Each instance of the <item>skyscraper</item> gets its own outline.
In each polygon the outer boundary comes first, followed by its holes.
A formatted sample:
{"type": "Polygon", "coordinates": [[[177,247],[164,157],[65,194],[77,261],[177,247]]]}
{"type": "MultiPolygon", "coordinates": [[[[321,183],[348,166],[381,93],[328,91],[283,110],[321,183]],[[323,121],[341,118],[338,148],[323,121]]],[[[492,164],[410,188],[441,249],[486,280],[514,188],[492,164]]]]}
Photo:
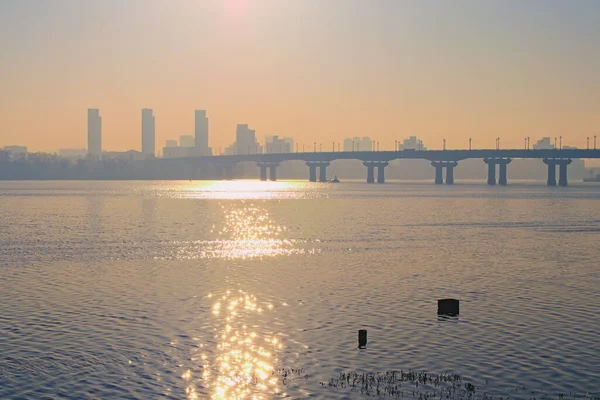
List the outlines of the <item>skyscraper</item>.
{"type": "Polygon", "coordinates": [[[180,138],[179,142],[179,146],[184,147],[195,147],[195,141],[194,136],[190,135],[181,135],[180,138]]]}
{"type": "Polygon", "coordinates": [[[258,144],[256,141],[255,130],[249,129],[248,124],[238,124],[236,130],[236,154],[240,155],[243,154],[256,154],[258,151],[258,144]]]}
{"type": "Polygon", "coordinates": [[[88,109],[88,154],[95,156],[99,158],[102,152],[102,118],[99,113],[99,109],[88,109]]]}
{"type": "Polygon", "coordinates": [[[209,155],[208,138],[208,119],[206,116],[206,110],[195,110],[195,148],[197,155],[209,155]]]}
{"type": "Polygon", "coordinates": [[[155,118],[153,115],[153,109],[142,109],[142,153],[149,156],[155,156],[155,118]]]}

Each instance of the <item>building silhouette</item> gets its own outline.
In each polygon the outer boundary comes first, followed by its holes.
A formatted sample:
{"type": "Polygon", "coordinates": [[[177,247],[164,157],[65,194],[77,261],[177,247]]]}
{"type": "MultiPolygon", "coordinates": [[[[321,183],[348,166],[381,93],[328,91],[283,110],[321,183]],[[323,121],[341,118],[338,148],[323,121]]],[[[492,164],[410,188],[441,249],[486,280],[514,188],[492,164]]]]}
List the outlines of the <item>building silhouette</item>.
{"type": "Polygon", "coordinates": [[[155,119],[152,109],[142,109],[142,153],[148,156],[155,157],[155,119]]]}
{"type": "Polygon", "coordinates": [[[99,109],[88,109],[88,155],[91,155],[95,157],[100,158],[102,154],[102,118],[99,113],[99,109]]]}
{"type": "Polygon", "coordinates": [[[533,145],[533,149],[536,150],[548,150],[553,149],[555,148],[554,143],[553,145],[550,137],[543,137],[543,138],[539,140],[533,145]]]}
{"type": "Polygon", "coordinates": [[[181,135],[179,139],[179,146],[184,147],[195,147],[195,140],[194,136],[190,135],[181,135]]]}
{"type": "Polygon", "coordinates": [[[66,148],[64,149],[59,149],[58,152],[58,156],[65,159],[74,160],[83,159],[86,157],[87,151],[86,149],[76,149],[66,148]]]}
{"type": "Polygon", "coordinates": [[[196,155],[201,156],[210,155],[211,152],[208,146],[208,119],[206,116],[206,110],[195,110],[195,128],[194,132],[195,140],[195,149],[196,155]]]}
{"type": "Polygon", "coordinates": [[[355,151],[372,151],[372,140],[368,137],[355,137],[353,138],[346,138],[343,143],[343,149],[348,152],[355,151]]]}
{"type": "Polygon", "coordinates": [[[5,146],[3,149],[4,152],[8,153],[9,157],[11,160],[20,159],[27,159],[28,157],[28,150],[26,146],[14,145],[10,145],[12,146],[5,146]]]}
{"type": "Polygon", "coordinates": [[[291,153],[293,146],[293,142],[288,139],[290,138],[284,138],[282,139],[275,135],[266,140],[266,153],[270,154],[273,153],[291,153]]]}
{"type": "Polygon", "coordinates": [[[415,136],[410,136],[409,138],[405,139],[404,140],[400,145],[399,143],[399,150],[427,150],[427,149],[419,139],[415,136]]]}
{"type": "Polygon", "coordinates": [[[236,130],[236,137],[235,150],[236,154],[240,155],[245,154],[254,154],[258,153],[258,144],[256,140],[255,130],[249,129],[248,124],[238,124],[236,130]]]}

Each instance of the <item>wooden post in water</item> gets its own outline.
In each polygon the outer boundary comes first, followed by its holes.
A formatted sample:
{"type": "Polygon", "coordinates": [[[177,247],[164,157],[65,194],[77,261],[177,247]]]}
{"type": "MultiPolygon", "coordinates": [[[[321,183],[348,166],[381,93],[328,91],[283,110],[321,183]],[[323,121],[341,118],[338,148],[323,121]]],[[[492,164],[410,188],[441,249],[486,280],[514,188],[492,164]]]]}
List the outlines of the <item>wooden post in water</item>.
{"type": "Polygon", "coordinates": [[[358,341],[359,343],[358,348],[362,349],[365,348],[366,348],[367,340],[367,330],[359,330],[358,333],[358,341]]]}
{"type": "Polygon", "coordinates": [[[439,299],[438,302],[438,315],[442,315],[455,316],[459,315],[459,300],[453,299],[439,299]]]}

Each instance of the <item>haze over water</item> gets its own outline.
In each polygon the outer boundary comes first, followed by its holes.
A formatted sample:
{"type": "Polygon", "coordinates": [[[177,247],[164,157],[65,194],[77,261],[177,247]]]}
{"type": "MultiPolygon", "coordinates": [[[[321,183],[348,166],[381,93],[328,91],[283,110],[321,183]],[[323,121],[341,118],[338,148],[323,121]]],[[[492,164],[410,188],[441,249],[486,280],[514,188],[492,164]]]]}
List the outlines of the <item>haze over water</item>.
{"type": "Polygon", "coordinates": [[[530,398],[530,390],[544,390],[554,397],[572,391],[600,396],[599,275],[600,187],[574,183],[568,188],[549,188],[540,183],[515,182],[504,188],[461,182],[454,186],[393,182],[386,185],[239,181],[221,182],[0,182],[0,218],[2,225],[0,251],[0,398],[160,398],[187,399],[304,398],[326,399],[365,398],[346,389],[334,389],[320,385],[343,371],[417,370],[438,373],[453,371],[491,395],[530,398]],[[459,319],[437,319],[435,300],[448,297],[462,300],[459,319]],[[357,350],[357,329],[369,329],[368,349],[357,350]],[[285,382],[271,370],[302,370],[285,382]]]}

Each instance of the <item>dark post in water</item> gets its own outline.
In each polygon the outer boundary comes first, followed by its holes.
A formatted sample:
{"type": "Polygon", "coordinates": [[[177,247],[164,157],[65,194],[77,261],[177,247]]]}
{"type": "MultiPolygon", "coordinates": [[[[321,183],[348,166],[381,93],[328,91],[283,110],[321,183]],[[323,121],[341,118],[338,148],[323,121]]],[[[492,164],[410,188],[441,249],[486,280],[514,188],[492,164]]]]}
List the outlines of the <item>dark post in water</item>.
{"type": "Polygon", "coordinates": [[[358,348],[362,349],[365,348],[366,348],[367,340],[367,330],[359,330],[358,333],[358,341],[359,343],[358,348]]]}
{"type": "Polygon", "coordinates": [[[438,301],[438,312],[437,310],[438,315],[442,315],[455,316],[459,315],[459,300],[453,299],[442,299],[438,301]]]}

